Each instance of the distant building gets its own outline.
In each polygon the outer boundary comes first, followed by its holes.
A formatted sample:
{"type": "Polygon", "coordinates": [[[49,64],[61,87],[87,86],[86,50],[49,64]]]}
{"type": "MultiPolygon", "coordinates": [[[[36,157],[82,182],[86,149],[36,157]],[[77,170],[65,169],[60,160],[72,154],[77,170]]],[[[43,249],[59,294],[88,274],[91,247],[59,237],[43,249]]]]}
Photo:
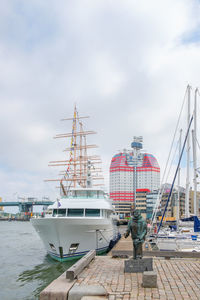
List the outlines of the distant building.
{"type": "MultiPolygon", "coordinates": [[[[178,191],[177,187],[173,189],[171,197],[169,201],[167,209],[165,215],[166,218],[172,218],[176,219],[177,215],[177,207],[178,191]]],[[[185,188],[181,187],[180,186],[179,197],[179,218],[184,218],[185,216],[185,188]]],[[[171,186],[170,184],[165,185],[167,186],[164,190],[160,204],[160,214],[162,215],[168,198],[171,186]]],[[[191,188],[189,194],[189,212],[192,216],[194,213],[194,192],[191,188]]],[[[197,201],[200,202],[200,192],[197,192],[197,201]]]]}
{"type": "MultiPolygon", "coordinates": [[[[174,218],[174,221],[176,218],[176,213],[177,207],[176,200],[177,202],[178,193],[176,189],[175,188],[172,192],[168,205],[165,215],[165,218],[174,218]]],[[[159,208],[160,213],[161,217],[163,213],[169,196],[170,189],[167,189],[163,192],[159,208]]],[[[180,193],[179,213],[179,217],[183,216],[183,215],[185,212],[185,190],[181,190],[180,193]]]]}
{"type": "Polygon", "coordinates": [[[130,216],[131,206],[136,205],[137,208],[140,209],[143,214],[146,214],[146,193],[160,188],[160,168],[156,159],[152,154],[147,153],[143,153],[137,149],[137,157],[135,161],[134,150],[125,150],[117,154],[112,158],[110,168],[110,198],[112,198],[115,209],[118,214],[122,218],[130,216]],[[134,190],[136,185],[136,202],[135,200],[134,190]]]}
{"type": "MultiPolygon", "coordinates": [[[[190,201],[189,199],[190,203],[190,210],[191,214],[194,214],[194,192],[191,188],[190,190],[189,197],[190,201]]],[[[197,206],[199,209],[199,216],[200,214],[200,192],[198,191],[197,190],[197,194],[196,198],[197,202],[197,206]]]]}
{"type": "Polygon", "coordinates": [[[149,189],[137,189],[136,198],[136,203],[135,208],[139,210],[140,210],[141,215],[146,219],[147,217],[147,196],[150,191],[149,189]]]}
{"type": "Polygon", "coordinates": [[[159,190],[154,190],[154,191],[147,193],[146,198],[146,219],[150,220],[152,217],[154,209],[155,208],[158,197],[159,190]]]}

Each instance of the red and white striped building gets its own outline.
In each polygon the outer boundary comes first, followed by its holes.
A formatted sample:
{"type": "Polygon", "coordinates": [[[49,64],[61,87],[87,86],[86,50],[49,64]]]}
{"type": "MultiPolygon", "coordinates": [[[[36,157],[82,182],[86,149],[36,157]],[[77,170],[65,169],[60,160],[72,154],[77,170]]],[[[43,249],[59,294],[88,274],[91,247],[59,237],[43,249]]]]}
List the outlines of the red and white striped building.
{"type": "MultiPolygon", "coordinates": [[[[134,195],[134,168],[132,164],[130,159],[133,152],[131,151],[123,150],[125,151],[115,155],[112,159],[110,167],[110,198],[112,198],[117,213],[121,215],[122,219],[124,217],[130,216],[130,209],[135,200],[134,195]]],[[[146,153],[139,153],[140,158],[137,163],[136,172],[136,188],[137,198],[140,193],[154,190],[159,189],[160,185],[160,168],[156,159],[153,155],[146,153]]]]}

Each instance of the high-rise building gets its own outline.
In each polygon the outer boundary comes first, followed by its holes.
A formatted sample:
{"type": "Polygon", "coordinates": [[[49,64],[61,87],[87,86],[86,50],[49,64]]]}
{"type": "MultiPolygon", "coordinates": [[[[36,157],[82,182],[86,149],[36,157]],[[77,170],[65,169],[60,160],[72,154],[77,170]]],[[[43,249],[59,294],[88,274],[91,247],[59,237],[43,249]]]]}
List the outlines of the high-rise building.
{"type": "MultiPolygon", "coordinates": [[[[115,155],[112,159],[110,167],[110,196],[113,200],[113,202],[116,211],[122,218],[130,216],[130,212],[131,206],[135,201],[135,192],[141,192],[147,190],[152,191],[160,188],[160,168],[156,159],[152,154],[144,153],[141,152],[141,147],[137,147],[137,152],[133,152],[135,150],[132,145],[133,150],[125,150],[115,155]]],[[[136,143],[131,143],[135,146],[136,143]]]]}

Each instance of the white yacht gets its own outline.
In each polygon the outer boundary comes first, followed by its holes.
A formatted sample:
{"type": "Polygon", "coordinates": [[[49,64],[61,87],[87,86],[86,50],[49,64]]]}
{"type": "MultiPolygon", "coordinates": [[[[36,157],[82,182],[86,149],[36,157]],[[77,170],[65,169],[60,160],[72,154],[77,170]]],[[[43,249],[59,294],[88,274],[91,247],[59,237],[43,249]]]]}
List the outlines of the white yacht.
{"type": "Polygon", "coordinates": [[[200,236],[197,234],[192,233],[194,232],[189,233],[189,231],[186,235],[186,233],[179,232],[181,233],[170,233],[167,235],[158,235],[156,239],[156,243],[159,250],[164,251],[186,251],[195,252],[200,251],[200,236]]]}
{"type": "Polygon", "coordinates": [[[198,231],[197,232],[198,226],[200,229],[200,223],[199,219],[195,216],[190,218],[191,220],[193,217],[193,221],[184,222],[180,221],[179,222],[179,230],[177,231],[170,231],[172,230],[166,228],[160,231],[158,235],[156,237],[156,243],[159,250],[182,251],[199,252],[200,250],[200,235],[198,231]]]}
{"type": "Polygon", "coordinates": [[[69,197],[62,197],[59,201],[50,206],[44,218],[35,218],[31,219],[32,224],[42,240],[49,255],[53,258],[59,261],[64,261],[69,259],[81,257],[90,250],[95,249],[99,254],[107,251],[116,241],[119,237],[118,231],[113,218],[113,209],[110,200],[105,197],[104,193],[101,189],[87,188],[77,188],[75,189],[71,189],[69,197]]]}
{"type": "Polygon", "coordinates": [[[118,231],[114,217],[111,199],[108,198],[101,187],[102,184],[93,185],[93,180],[104,179],[99,175],[101,169],[95,165],[102,162],[97,155],[89,156],[86,151],[97,146],[86,143],[86,135],[96,133],[92,131],[84,131],[82,120],[89,117],[79,117],[77,110],[75,105],[73,118],[65,119],[73,121],[71,133],[59,134],[54,138],[71,138],[70,147],[64,150],[69,152],[69,158],[64,160],[50,162],[50,166],[62,167],[66,168],[58,174],[63,177],[59,179],[47,180],[50,181],[58,181],[60,186],[60,191],[61,197],[50,206],[44,217],[36,218],[32,218],[31,222],[41,238],[50,256],[59,261],[63,261],[80,257],[91,250],[96,250],[98,254],[105,252],[114,245],[115,242],[119,239],[120,235],[118,231]]]}

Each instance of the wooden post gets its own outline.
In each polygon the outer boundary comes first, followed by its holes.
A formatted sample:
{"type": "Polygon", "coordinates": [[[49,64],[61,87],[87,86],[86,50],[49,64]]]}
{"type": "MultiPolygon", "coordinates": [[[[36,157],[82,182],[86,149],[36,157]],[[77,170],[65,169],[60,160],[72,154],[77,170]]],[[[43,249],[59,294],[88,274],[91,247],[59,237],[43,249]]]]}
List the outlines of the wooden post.
{"type": "Polygon", "coordinates": [[[72,280],[74,280],[77,276],[77,275],[81,273],[84,268],[88,265],[95,256],[96,255],[96,251],[95,250],[91,250],[75,264],[66,271],[66,278],[72,280]]]}

